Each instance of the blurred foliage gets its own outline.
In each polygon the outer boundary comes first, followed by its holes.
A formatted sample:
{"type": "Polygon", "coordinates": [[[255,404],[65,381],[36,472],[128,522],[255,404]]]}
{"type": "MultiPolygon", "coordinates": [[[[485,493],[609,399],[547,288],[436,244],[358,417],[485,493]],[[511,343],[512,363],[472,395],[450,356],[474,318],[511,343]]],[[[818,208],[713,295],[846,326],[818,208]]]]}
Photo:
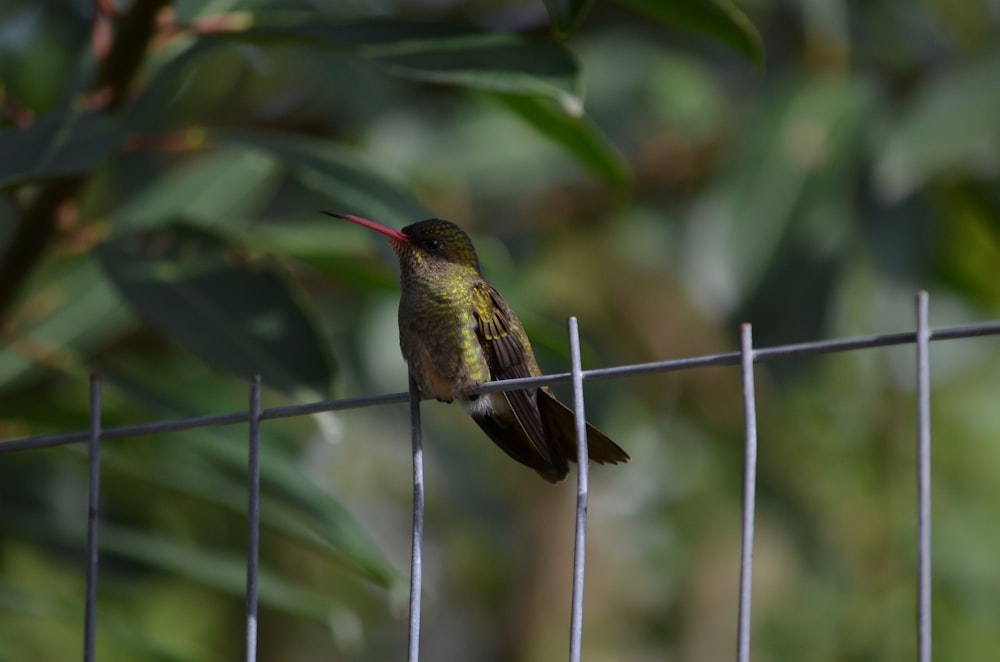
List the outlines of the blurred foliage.
{"type": "MultiPolygon", "coordinates": [[[[588,368],[732,350],[738,321],[752,321],[757,345],[912,329],[912,292],[930,290],[933,325],[953,325],[1000,315],[1000,17],[995,3],[678,0],[273,1],[269,0],[85,2],[10,0],[0,8],[0,431],[3,439],[86,427],[88,373],[104,375],[104,426],[245,409],[247,376],[263,373],[267,405],[405,390],[405,368],[396,348],[394,265],[385,242],[318,210],[350,211],[398,226],[432,215],[454,219],[475,236],[486,274],[520,313],[545,370],[566,370],[565,316],[580,317],[588,368]]],[[[760,470],[753,648],[757,660],[911,659],[914,651],[914,422],[912,348],[893,348],[762,366],[759,373],[760,470]]],[[[588,415],[633,454],[632,464],[593,471],[584,646],[588,660],[726,660],[735,648],[742,417],[735,369],[716,369],[588,384],[588,415]]],[[[410,492],[407,411],[396,406],[263,424],[261,660],[397,660],[403,651],[410,492]]],[[[98,657],[119,660],[237,660],[242,640],[245,430],[238,426],[105,443],[98,657]]],[[[572,484],[553,488],[502,456],[455,407],[425,405],[428,508],[423,648],[425,659],[552,660],[565,655],[572,549],[572,484]]],[[[975,659],[996,648],[1000,601],[999,530],[1000,347],[989,338],[934,344],[934,651],[946,659],[975,659]]],[[[0,455],[0,660],[62,660],[80,654],[87,460],[80,446],[0,455]]]]}

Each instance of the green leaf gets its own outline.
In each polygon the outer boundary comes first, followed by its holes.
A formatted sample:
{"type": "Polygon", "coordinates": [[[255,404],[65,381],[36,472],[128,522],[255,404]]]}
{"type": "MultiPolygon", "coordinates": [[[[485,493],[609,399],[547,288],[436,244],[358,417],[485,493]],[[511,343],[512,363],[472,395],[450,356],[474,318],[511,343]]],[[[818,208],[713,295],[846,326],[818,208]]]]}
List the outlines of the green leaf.
{"type": "Polygon", "coordinates": [[[549,102],[538,98],[510,95],[494,95],[495,99],[528,122],[545,135],[571,152],[585,165],[619,191],[629,191],[632,186],[632,173],[628,162],[586,116],[579,117],[571,116],[549,102]]]}
{"type": "MultiPolygon", "coordinates": [[[[398,575],[364,531],[339,502],[324,492],[303,474],[286,452],[274,447],[265,435],[261,445],[261,474],[260,521],[262,529],[278,533],[328,554],[349,569],[384,587],[391,587],[399,581],[398,575]]],[[[196,449],[176,449],[158,456],[155,465],[143,458],[114,449],[105,450],[104,461],[111,470],[129,474],[159,487],[176,491],[221,506],[238,515],[246,513],[246,443],[234,443],[238,434],[215,430],[200,430],[186,434],[203,439],[196,449]]]]}
{"type": "Polygon", "coordinates": [[[175,225],[168,228],[121,237],[98,247],[97,252],[106,272],[140,317],[174,338],[218,370],[246,379],[259,372],[267,385],[294,397],[326,395],[332,378],[332,362],[313,325],[290,288],[272,272],[235,266],[227,254],[227,244],[216,235],[189,226],[175,225]]]}
{"type": "Polygon", "coordinates": [[[975,170],[978,164],[992,162],[1000,146],[1000,84],[1000,55],[995,55],[948,68],[931,80],[899,117],[890,131],[875,169],[876,184],[887,200],[898,200],[922,186],[928,179],[951,169],[975,170]]]}
{"type": "Polygon", "coordinates": [[[179,23],[185,23],[201,16],[217,16],[251,8],[255,5],[242,0],[216,0],[208,4],[202,0],[176,0],[170,4],[175,15],[174,19],[179,23]]]}
{"type": "Polygon", "coordinates": [[[559,36],[565,38],[580,27],[593,4],[593,0],[545,0],[545,4],[550,16],[550,21],[555,32],[559,36]]]}
{"type": "Polygon", "coordinates": [[[330,141],[273,132],[228,130],[217,130],[209,133],[209,139],[218,143],[252,148],[268,153],[283,164],[302,185],[313,191],[337,210],[367,215],[389,224],[405,225],[426,216],[424,208],[406,189],[388,179],[366,163],[361,155],[330,141]]]}
{"type": "MultiPolygon", "coordinates": [[[[99,544],[103,563],[124,559],[204,586],[241,601],[246,594],[246,550],[204,546],[200,543],[183,542],[175,536],[109,521],[105,516],[100,526],[99,544]]],[[[339,618],[356,619],[355,614],[340,595],[320,591],[306,578],[289,578],[279,574],[263,559],[257,574],[259,603],[262,607],[309,620],[326,627],[339,618]]],[[[79,579],[82,592],[82,577],[78,574],[71,579],[62,578],[70,585],[58,586],[59,575],[53,578],[56,586],[45,586],[39,592],[37,577],[31,585],[35,587],[28,600],[10,604],[3,604],[18,597],[18,585],[0,584],[0,608],[12,616],[67,622],[67,609],[79,616],[82,599],[73,580],[79,579]]],[[[40,522],[36,510],[15,503],[5,511],[5,530],[67,549],[79,549],[85,536],[86,517],[51,518],[40,522]]],[[[128,627],[119,628],[115,618],[110,618],[103,636],[113,637],[100,645],[113,642],[132,654],[125,658],[121,653],[113,659],[191,659],[190,655],[179,657],[166,655],[156,640],[143,637],[142,619],[128,627]],[[152,658],[150,648],[161,653],[152,658]]],[[[134,587],[143,593],[159,594],[155,583],[134,582],[134,587]]],[[[114,572],[102,576],[102,592],[107,588],[114,594],[114,572]]],[[[124,614],[116,613],[119,602],[108,605],[108,615],[126,618],[124,614]]],[[[70,568],[52,565],[49,572],[70,572],[70,568]]]]}
{"type": "Polygon", "coordinates": [[[192,81],[200,75],[204,64],[211,61],[212,57],[221,51],[226,44],[219,40],[206,39],[197,41],[178,53],[165,49],[150,57],[148,77],[124,111],[129,128],[138,133],[160,134],[166,131],[186,129],[194,121],[199,121],[201,117],[189,111],[186,106],[192,96],[199,102],[201,97],[211,94],[222,94],[233,89],[234,82],[219,83],[212,86],[211,92],[200,89],[192,89],[192,81]]]}
{"type": "Polygon", "coordinates": [[[0,390],[11,390],[46,369],[81,374],[87,373],[85,354],[89,351],[122,335],[135,326],[135,320],[122,304],[120,297],[101,272],[95,259],[88,254],[53,265],[29,283],[27,293],[17,313],[9,322],[0,356],[0,390]]]}
{"type": "MultiPolygon", "coordinates": [[[[399,281],[395,271],[384,262],[374,263],[370,260],[372,242],[382,241],[368,233],[358,233],[356,227],[327,217],[317,215],[310,220],[292,219],[270,219],[266,222],[257,223],[240,231],[238,240],[240,245],[256,251],[293,258],[306,263],[342,281],[393,293],[399,293],[399,281]]],[[[398,223],[405,226],[420,215],[398,223]]],[[[382,242],[387,252],[389,247],[382,242]]]]}
{"type": "MultiPolygon", "coordinates": [[[[100,531],[100,545],[102,552],[117,554],[195,580],[236,597],[246,595],[246,558],[244,554],[218,549],[206,549],[184,544],[169,536],[120,526],[103,522],[100,531]]],[[[263,605],[291,614],[308,618],[326,624],[335,612],[343,611],[328,596],[291,582],[262,567],[258,576],[259,598],[263,605]]]]}
{"type": "Polygon", "coordinates": [[[771,104],[759,111],[757,119],[746,126],[736,156],[717,184],[694,205],[681,252],[684,273],[693,292],[705,306],[727,316],[739,307],[759,286],[795,229],[802,233],[813,232],[807,247],[815,252],[837,241],[847,224],[839,219],[845,197],[838,177],[847,162],[857,154],[862,119],[869,104],[869,89],[864,85],[833,78],[802,81],[775,95],[771,104]],[[807,228],[807,221],[817,221],[807,228]]]}
{"type": "Polygon", "coordinates": [[[759,33],[744,13],[730,0],[615,0],[620,4],[630,7],[662,21],[699,32],[725,44],[739,52],[758,70],[763,70],[765,57],[763,41],[759,33]]]}
{"type": "MultiPolygon", "coordinates": [[[[261,528],[269,534],[276,533],[328,555],[350,570],[382,586],[392,588],[401,581],[396,570],[349,512],[304,470],[302,459],[302,437],[313,436],[312,425],[336,414],[325,412],[294,421],[273,422],[261,427],[260,461],[261,481],[261,528]]],[[[240,518],[246,515],[247,426],[243,425],[186,430],[183,444],[160,443],[158,438],[151,447],[123,443],[109,444],[101,453],[108,470],[107,479],[113,481],[121,474],[219,506],[240,518]]],[[[174,419],[207,414],[206,403],[211,402],[213,412],[231,411],[246,407],[246,392],[233,388],[217,375],[198,375],[192,380],[193,367],[174,357],[145,356],[141,358],[129,357],[105,363],[101,369],[106,384],[126,396],[132,411],[139,409],[141,418],[174,419]]]]}
{"type": "Polygon", "coordinates": [[[64,107],[38,118],[30,127],[0,133],[0,188],[27,182],[84,174],[92,170],[123,141],[125,132],[116,119],[104,113],[64,107]]]}
{"type": "Polygon", "coordinates": [[[574,55],[561,45],[527,39],[515,34],[482,32],[470,28],[423,22],[373,19],[347,22],[331,21],[317,16],[291,13],[280,15],[261,14],[247,30],[222,33],[209,38],[265,43],[270,41],[285,42],[297,45],[314,44],[345,49],[372,60],[394,75],[412,80],[445,84],[506,93],[544,96],[556,100],[570,114],[579,115],[582,111],[582,84],[579,65],[574,55]]]}
{"type": "Polygon", "coordinates": [[[206,39],[215,39],[245,41],[256,43],[292,43],[315,45],[336,46],[344,48],[397,43],[445,41],[489,34],[470,27],[446,23],[379,18],[352,20],[336,20],[310,12],[306,13],[291,11],[282,12],[264,11],[254,15],[252,23],[244,30],[220,32],[206,35],[206,39]]]}
{"type": "Polygon", "coordinates": [[[466,39],[365,48],[362,52],[396,75],[420,81],[462,86],[482,90],[544,97],[556,100],[567,114],[579,116],[583,112],[582,89],[578,62],[569,51],[556,44],[531,41],[508,35],[485,35],[466,39]]]}
{"type": "Polygon", "coordinates": [[[268,155],[255,150],[228,147],[218,149],[197,157],[156,179],[144,189],[133,195],[113,212],[112,225],[116,233],[159,225],[180,219],[207,228],[243,223],[257,210],[279,185],[282,166],[268,155]]]}

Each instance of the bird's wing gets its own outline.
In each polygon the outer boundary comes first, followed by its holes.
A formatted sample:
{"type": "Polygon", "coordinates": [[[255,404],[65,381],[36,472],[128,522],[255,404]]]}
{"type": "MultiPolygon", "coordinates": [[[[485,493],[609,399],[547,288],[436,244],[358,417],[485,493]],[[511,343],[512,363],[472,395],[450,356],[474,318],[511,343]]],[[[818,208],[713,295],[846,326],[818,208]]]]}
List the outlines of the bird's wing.
{"type": "MultiPolygon", "coordinates": [[[[478,322],[477,330],[490,370],[492,380],[522,378],[531,376],[528,366],[526,353],[531,350],[525,347],[514,328],[514,323],[510,318],[508,307],[499,293],[487,283],[481,281],[473,287],[474,313],[478,322]]],[[[554,468],[560,467],[566,463],[556,448],[552,448],[546,435],[536,399],[536,387],[503,393],[534,450],[546,464],[554,468]]]]}
{"type": "Polygon", "coordinates": [[[506,305],[500,294],[486,282],[478,282],[473,288],[474,314],[478,323],[477,333],[486,352],[487,360],[490,366],[493,380],[528,376],[525,360],[525,348],[517,336],[512,330],[512,322],[506,305]]]}
{"type": "Polygon", "coordinates": [[[509,379],[528,376],[525,360],[525,349],[512,328],[507,306],[499,293],[487,283],[481,282],[475,285],[473,289],[474,313],[478,322],[478,333],[483,346],[487,349],[487,359],[490,365],[493,380],[502,379],[509,379]]]}

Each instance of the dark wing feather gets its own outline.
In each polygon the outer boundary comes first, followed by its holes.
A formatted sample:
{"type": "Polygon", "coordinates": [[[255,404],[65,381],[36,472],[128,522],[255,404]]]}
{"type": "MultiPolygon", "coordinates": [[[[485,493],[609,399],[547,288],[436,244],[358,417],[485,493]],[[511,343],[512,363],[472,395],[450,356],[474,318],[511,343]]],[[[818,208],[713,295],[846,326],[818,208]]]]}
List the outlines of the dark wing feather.
{"type": "MultiPolygon", "coordinates": [[[[568,473],[568,464],[562,453],[550,443],[538,409],[536,387],[503,393],[521,429],[516,431],[515,426],[495,422],[485,425],[477,418],[480,425],[511,457],[537,470],[550,481],[546,472],[560,479],[568,473]],[[514,450],[510,447],[516,443],[520,447],[514,450]],[[533,461],[524,461],[530,456],[533,461]]],[[[531,376],[526,359],[527,350],[513,330],[508,307],[498,292],[484,281],[474,287],[475,314],[478,321],[478,332],[490,370],[492,380],[513,379],[531,376]]]]}

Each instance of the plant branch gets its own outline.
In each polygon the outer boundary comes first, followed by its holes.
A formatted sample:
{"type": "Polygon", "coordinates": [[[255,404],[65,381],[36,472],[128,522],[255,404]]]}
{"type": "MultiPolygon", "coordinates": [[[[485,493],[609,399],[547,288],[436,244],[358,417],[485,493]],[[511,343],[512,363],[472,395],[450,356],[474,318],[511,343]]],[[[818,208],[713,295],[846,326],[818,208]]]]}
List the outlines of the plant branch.
{"type": "MultiPolygon", "coordinates": [[[[56,234],[58,210],[75,196],[86,180],[86,176],[75,176],[55,180],[45,184],[23,209],[17,226],[0,256],[0,319],[4,318],[18,292],[56,234]]],[[[106,56],[100,62],[91,91],[90,97],[93,103],[111,110],[120,108],[127,98],[130,85],[142,62],[148,44],[156,31],[156,16],[170,0],[136,0],[118,22],[116,33],[106,56]]],[[[107,21],[108,15],[96,8],[94,21],[107,21]]]]}

